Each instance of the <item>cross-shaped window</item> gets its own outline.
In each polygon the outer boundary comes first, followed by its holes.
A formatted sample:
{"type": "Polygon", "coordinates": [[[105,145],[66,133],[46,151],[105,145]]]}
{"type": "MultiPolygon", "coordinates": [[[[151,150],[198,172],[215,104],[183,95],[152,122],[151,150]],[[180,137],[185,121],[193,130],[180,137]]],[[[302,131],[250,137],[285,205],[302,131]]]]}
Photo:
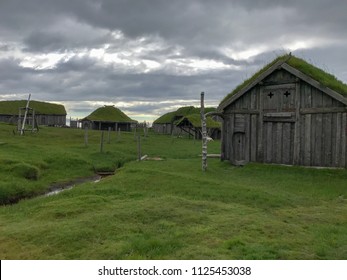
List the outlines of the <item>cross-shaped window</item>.
{"type": "Polygon", "coordinates": [[[291,93],[287,91],[283,94],[287,97],[291,94],[291,93]]]}
{"type": "Polygon", "coordinates": [[[274,95],[271,91],[268,95],[270,98],[271,99],[274,95]]]}

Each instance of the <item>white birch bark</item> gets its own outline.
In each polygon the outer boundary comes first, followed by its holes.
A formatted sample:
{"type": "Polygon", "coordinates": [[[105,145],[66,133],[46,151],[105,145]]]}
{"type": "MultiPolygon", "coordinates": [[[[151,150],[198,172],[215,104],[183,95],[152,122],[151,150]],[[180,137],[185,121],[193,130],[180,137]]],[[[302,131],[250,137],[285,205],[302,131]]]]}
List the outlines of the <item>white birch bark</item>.
{"type": "Polygon", "coordinates": [[[204,111],[204,92],[202,92],[201,95],[201,114],[202,132],[202,171],[206,171],[207,169],[207,138],[206,121],[206,117],[204,111]]]}

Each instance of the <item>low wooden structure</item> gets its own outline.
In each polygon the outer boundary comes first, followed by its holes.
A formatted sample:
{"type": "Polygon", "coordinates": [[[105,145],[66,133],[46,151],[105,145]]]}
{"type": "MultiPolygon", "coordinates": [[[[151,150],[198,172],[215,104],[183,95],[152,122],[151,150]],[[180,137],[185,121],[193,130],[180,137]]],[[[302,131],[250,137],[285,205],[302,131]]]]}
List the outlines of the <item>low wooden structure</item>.
{"type": "MultiPolygon", "coordinates": [[[[177,125],[183,118],[188,116],[200,114],[200,109],[193,106],[189,106],[185,107],[182,107],[174,111],[165,114],[160,117],[153,122],[152,127],[153,131],[159,134],[182,135],[194,135],[194,132],[191,130],[195,130],[192,124],[186,124],[189,126],[181,125],[177,125]]],[[[216,111],[216,108],[205,108],[206,112],[216,111]]]]}
{"type": "MultiPolygon", "coordinates": [[[[67,114],[64,106],[60,104],[57,104],[39,101],[32,100],[30,103],[30,108],[35,112],[34,117],[36,125],[57,126],[66,126],[66,116],[67,114]]],[[[0,122],[4,122],[8,123],[17,124],[20,117],[19,114],[20,108],[25,108],[27,101],[25,100],[13,100],[9,101],[0,101],[0,122]]]]}
{"type": "Polygon", "coordinates": [[[221,160],[228,160],[237,165],[249,162],[258,162],[310,166],[339,167],[347,167],[347,86],[331,75],[326,73],[303,60],[290,55],[286,55],[276,59],[235,90],[221,102],[218,110],[223,118],[221,154],[221,160]]]}
{"type": "MultiPolygon", "coordinates": [[[[181,129],[187,134],[195,138],[196,139],[201,139],[202,137],[202,127],[200,114],[194,114],[183,117],[176,122],[176,126],[181,129]]],[[[209,115],[206,119],[206,127],[207,135],[213,139],[220,139],[221,135],[221,123],[212,119],[209,115]]]]}
{"type": "Polygon", "coordinates": [[[124,131],[131,131],[132,127],[137,124],[137,121],[132,119],[129,117],[119,109],[113,106],[105,106],[97,109],[86,117],[80,120],[83,129],[87,128],[95,130],[108,130],[119,131],[117,130],[124,131]]]}

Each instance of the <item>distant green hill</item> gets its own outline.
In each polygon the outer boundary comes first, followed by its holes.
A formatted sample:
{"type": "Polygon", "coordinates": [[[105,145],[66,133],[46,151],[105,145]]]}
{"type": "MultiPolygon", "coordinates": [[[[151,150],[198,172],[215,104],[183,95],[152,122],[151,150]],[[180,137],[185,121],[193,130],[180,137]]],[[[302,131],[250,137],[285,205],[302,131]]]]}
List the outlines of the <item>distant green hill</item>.
{"type": "Polygon", "coordinates": [[[91,114],[84,118],[84,120],[95,121],[116,122],[136,122],[138,121],[132,119],[129,117],[119,109],[113,106],[105,106],[97,109],[91,113],[91,114]]]}
{"type": "MultiPolygon", "coordinates": [[[[36,114],[55,115],[65,115],[67,114],[64,106],[60,104],[48,103],[49,102],[33,101],[35,100],[29,102],[29,107],[34,109],[36,114]]],[[[27,101],[25,100],[15,100],[11,101],[0,101],[0,114],[3,115],[18,115],[20,106],[21,107],[26,107],[27,101]]]]}

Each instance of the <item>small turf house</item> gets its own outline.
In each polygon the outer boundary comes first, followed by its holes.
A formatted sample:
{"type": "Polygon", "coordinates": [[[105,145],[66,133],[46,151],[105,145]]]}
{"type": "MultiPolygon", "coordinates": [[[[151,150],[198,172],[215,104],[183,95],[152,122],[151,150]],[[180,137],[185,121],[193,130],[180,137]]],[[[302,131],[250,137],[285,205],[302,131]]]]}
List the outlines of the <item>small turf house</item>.
{"type": "MultiPolygon", "coordinates": [[[[167,113],[163,115],[154,121],[152,126],[154,131],[161,134],[188,135],[196,136],[198,139],[201,128],[200,109],[193,106],[188,106],[186,107],[182,107],[172,112],[167,113]]],[[[220,122],[213,120],[210,116],[207,119],[207,126],[209,134],[212,138],[218,138],[219,133],[220,129],[220,122]]],[[[217,110],[216,109],[207,107],[205,109],[205,113],[217,110]]]]}
{"type": "Polygon", "coordinates": [[[347,167],[347,141],[347,86],[331,75],[299,58],[289,55],[285,55],[276,59],[238,87],[222,101],[218,108],[223,118],[222,133],[221,159],[230,161],[234,164],[243,164],[249,162],[258,162],[310,166],[339,167],[347,167]]]}
{"type": "MultiPolygon", "coordinates": [[[[29,104],[29,107],[33,109],[34,113],[35,121],[37,125],[62,126],[66,126],[66,115],[67,115],[64,105],[51,103],[32,100],[29,104]]],[[[3,122],[17,124],[18,121],[20,108],[25,108],[28,100],[13,100],[11,101],[0,101],[0,121],[3,122]]]]}
{"type": "Polygon", "coordinates": [[[97,109],[89,115],[81,120],[80,121],[82,124],[82,128],[87,128],[97,130],[107,130],[109,129],[118,131],[119,129],[122,131],[131,131],[131,126],[137,123],[137,121],[133,120],[129,117],[123,112],[119,109],[113,106],[105,106],[97,109]]]}
{"type": "MultiPolygon", "coordinates": [[[[192,136],[196,139],[201,139],[202,137],[202,130],[201,115],[199,114],[189,114],[191,115],[184,116],[180,119],[176,121],[175,125],[179,128],[186,132],[188,135],[192,136]]],[[[211,137],[213,139],[220,139],[221,132],[220,134],[221,123],[212,119],[209,115],[206,119],[206,121],[207,135],[211,137]]]]}

